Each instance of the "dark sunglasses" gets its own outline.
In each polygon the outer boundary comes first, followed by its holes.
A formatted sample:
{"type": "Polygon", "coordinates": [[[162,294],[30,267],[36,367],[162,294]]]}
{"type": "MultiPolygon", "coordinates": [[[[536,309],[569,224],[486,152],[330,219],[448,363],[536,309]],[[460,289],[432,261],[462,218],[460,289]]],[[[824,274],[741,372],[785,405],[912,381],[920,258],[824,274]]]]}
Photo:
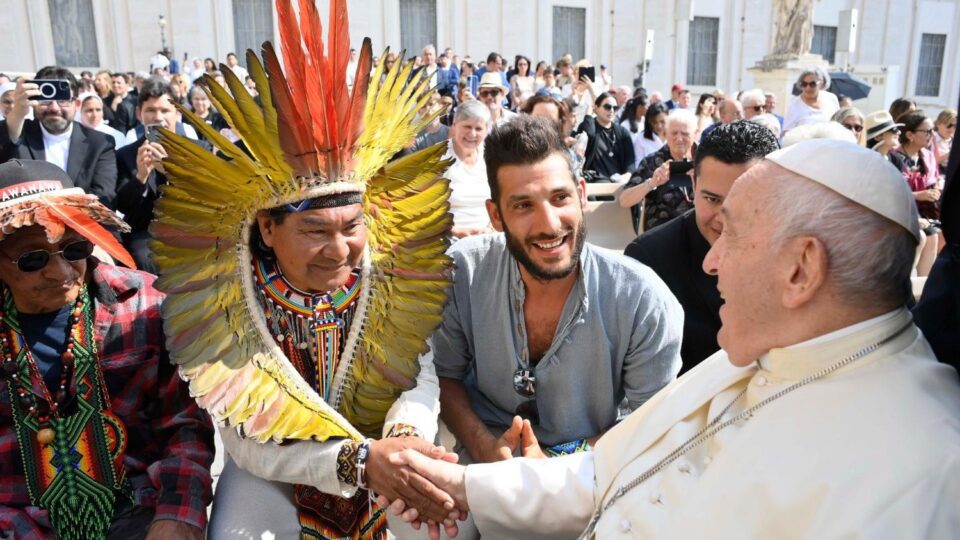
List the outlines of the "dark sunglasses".
{"type": "Polygon", "coordinates": [[[49,262],[52,256],[57,255],[61,255],[67,262],[76,262],[90,257],[94,248],[93,244],[87,240],[81,240],[65,245],[61,250],[53,252],[45,250],[34,250],[23,253],[17,258],[10,261],[16,263],[19,270],[23,272],[35,272],[44,268],[49,262]]]}
{"type": "Polygon", "coordinates": [[[859,134],[863,129],[863,125],[855,125],[843,124],[844,127],[851,131],[859,134]]]}
{"type": "Polygon", "coordinates": [[[619,105],[604,104],[600,106],[605,110],[610,112],[614,112],[618,110],[620,108],[619,105]]]}
{"type": "Polygon", "coordinates": [[[801,82],[799,87],[804,88],[808,87],[812,88],[815,87],[820,83],[817,81],[810,81],[806,82],[801,82]]]}
{"type": "Polygon", "coordinates": [[[758,105],[757,106],[749,107],[749,108],[758,113],[763,113],[765,110],[765,105],[758,105]]]}
{"type": "Polygon", "coordinates": [[[482,90],[478,92],[479,97],[487,97],[494,96],[494,97],[499,94],[500,94],[500,90],[482,90]]]}

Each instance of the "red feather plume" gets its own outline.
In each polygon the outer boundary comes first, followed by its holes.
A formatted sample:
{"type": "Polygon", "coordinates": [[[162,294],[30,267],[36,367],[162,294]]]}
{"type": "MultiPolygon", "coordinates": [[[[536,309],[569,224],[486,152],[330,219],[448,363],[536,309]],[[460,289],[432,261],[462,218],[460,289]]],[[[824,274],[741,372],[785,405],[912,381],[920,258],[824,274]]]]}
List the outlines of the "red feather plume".
{"type": "Polygon", "coordinates": [[[90,217],[82,210],[73,206],[51,203],[49,207],[50,211],[63,221],[65,225],[71,228],[96,245],[100,247],[116,260],[131,268],[136,269],[136,265],[132,257],[113,235],[90,217]]]}

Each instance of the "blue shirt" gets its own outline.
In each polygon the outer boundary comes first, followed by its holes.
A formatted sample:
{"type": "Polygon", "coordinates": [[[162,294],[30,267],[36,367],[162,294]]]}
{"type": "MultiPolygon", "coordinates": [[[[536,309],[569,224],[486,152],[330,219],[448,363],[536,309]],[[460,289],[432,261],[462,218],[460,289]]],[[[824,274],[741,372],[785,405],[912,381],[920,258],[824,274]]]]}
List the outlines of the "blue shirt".
{"type": "MultiPolygon", "coordinates": [[[[536,399],[540,422],[533,427],[540,444],[548,446],[597,435],[616,424],[619,406],[625,396],[631,408],[639,406],[674,378],[681,366],[680,351],[683,323],[682,308],[661,279],[649,268],[622,255],[586,244],[581,255],[579,276],[566,301],[551,345],[534,369],[536,380],[536,399]]],[[[463,380],[475,414],[488,426],[509,426],[518,407],[529,399],[514,390],[513,377],[519,366],[527,367],[528,353],[523,305],[525,291],[517,261],[510,255],[502,233],[460,239],[450,250],[456,266],[453,289],[440,326],[432,339],[437,376],[463,380]]]]}

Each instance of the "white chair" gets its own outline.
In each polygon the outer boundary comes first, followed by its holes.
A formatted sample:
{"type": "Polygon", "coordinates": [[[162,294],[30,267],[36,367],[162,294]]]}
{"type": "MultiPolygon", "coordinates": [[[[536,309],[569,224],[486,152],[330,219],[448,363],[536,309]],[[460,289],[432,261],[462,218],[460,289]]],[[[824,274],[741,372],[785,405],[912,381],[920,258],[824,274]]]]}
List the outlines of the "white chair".
{"type": "Polygon", "coordinates": [[[586,240],[598,246],[622,253],[624,249],[636,236],[633,231],[630,208],[621,208],[617,200],[624,184],[614,183],[593,183],[586,186],[586,192],[588,200],[584,214],[586,233],[586,240]]]}

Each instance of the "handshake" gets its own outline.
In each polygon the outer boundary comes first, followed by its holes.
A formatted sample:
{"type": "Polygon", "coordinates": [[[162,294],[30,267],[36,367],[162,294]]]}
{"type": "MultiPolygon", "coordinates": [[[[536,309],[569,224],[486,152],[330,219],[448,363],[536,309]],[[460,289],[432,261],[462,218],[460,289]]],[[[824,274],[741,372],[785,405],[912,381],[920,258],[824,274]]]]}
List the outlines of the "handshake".
{"type": "MultiPolygon", "coordinates": [[[[377,496],[377,503],[418,530],[426,524],[431,539],[439,539],[441,526],[449,537],[455,538],[459,531],[457,522],[465,520],[469,511],[465,482],[465,466],[458,465],[458,455],[416,437],[392,437],[371,442],[369,456],[365,466],[367,485],[377,496]]],[[[513,424],[491,447],[492,455],[507,460],[518,448],[524,457],[546,457],[538,445],[529,422],[515,416],[513,424]]]]}

